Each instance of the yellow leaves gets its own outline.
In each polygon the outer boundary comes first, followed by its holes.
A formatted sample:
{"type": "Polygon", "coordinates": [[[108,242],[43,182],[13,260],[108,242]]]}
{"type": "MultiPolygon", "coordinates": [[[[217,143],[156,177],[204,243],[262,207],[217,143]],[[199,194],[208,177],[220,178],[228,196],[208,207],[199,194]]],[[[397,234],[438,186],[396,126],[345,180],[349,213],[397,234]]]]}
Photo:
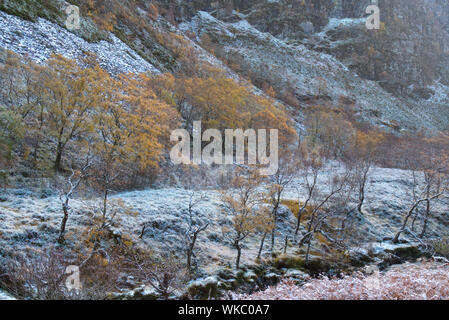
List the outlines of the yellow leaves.
{"type": "MultiPolygon", "coordinates": [[[[75,147],[78,152],[77,160],[83,158],[85,152],[94,152],[96,161],[99,159],[111,169],[126,164],[134,169],[143,170],[150,168],[156,168],[164,147],[170,136],[168,132],[170,128],[178,127],[179,116],[172,103],[160,100],[151,87],[156,83],[146,75],[123,75],[113,78],[104,70],[99,65],[94,54],[86,53],[80,64],[61,55],[53,54],[47,62],[47,66],[38,66],[28,61],[21,60],[17,55],[10,53],[7,57],[7,64],[0,69],[1,94],[11,96],[4,101],[28,101],[16,107],[10,107],[14,122],[22,122],[28,126],[27,131],[35,140],[45,137],[56,146],[55,168],[64,169],[58,166],[63,163],[66,149],[75,147]]],[[[174,86],[174,77],[166,75],[164,86],[155,86],[157,90],[165,90],[168,100],[169,85],[174,86]]],[[[3,121],[3,112],[0,118],[1,123],[10,123],[9,118],[3,121]]],[[[32,146],[36,153],[38,143],[32,146]]],[[[24,157],[29,158],[27,148],[24,157]]],[[[3,140],[0,129],[0,143],[3,140]]],[[[53,160],[51,154],[48,158],[53,160]]],[[[15,136],[19,137],[18,131],[15,136]]]]}
{"type": "Polygon", "coordinates": [[[378,147],[384,138],[384,134],[378,131],[372,130],[368,132],[364,132],[359,130],[356,132],[354,144],[357,149],[357,153],[361,156],[370,156],[375,153],[378,147]]]}
{"type": "Polygon", "coordinates": [[[115,7],[117,2],[112,2],[109,0],[86,0],[81,7],[84,14],[92,18],[92,19],[99,28],[100,30],[104,30],[112,32],[116,23],[117,18],[114,12],[117,12],[115,7]]]}
{"type": "Polygon", "coordinates": [[[276,98],[277,94],[275,90],[274,90],[272,86],[268,86],[268,87],[264,89],[264,92],[269,96],[273,98],[276,98]]]}
{"type": "Polygon", "coordinates": [[[127,247],[131,248],[133,245],[133,241],[129,239],[125,239],[127,240],[123,240],[123,244],[127,247]]]}
{"type": "Polygon", "coordinates": [[[352,121],[350,116],[346,115],[342,109],[330,109],[323,107],[317,106],[309,112],[306,119],[307,133],[306,142],[308,149],[315,150],[320,150],[320,153],[328,157],[344,157],[354,159],[371,159],[386,138],[385,133],[369,126],[363,126],[352,121]]]}
{"type": "Polygon", "coordinates": [[[157,20],[157,19],[159,16],[159,11],[158,6],[152,3],[149,5],[149,9],[148,11],[149,17],[153,20],[157,20]]]}
{"type": "Polygon", "coordinates": [[[262,208],[258,208],[258,209],[252,217],[251,222],[257,231],[264,233],[267,233],[272,231],[275,226],[274,219],[269,208],[267,207],[260,207],[262,208]]]}
{"type": "Polygon", "coordinates": [[[226,232],[223,228],[223,234],[229,233],[231,238],[241,240],[248,235],[258,230],[265,230],[271,226],[270,214],[263,204],[264,194],[258,189],[262,180],[256,168],[251,168],[247,169],[237,168],[235,176],[230,185],[231,189],[222,193],[222,199],[224,206],[223,213],[232,218],[232,227],[226,227],[226,232]]]}
{"type": "Polygon", "coordinates": [[[104,268],[105,267],[109,265],[109,261],[105,258],[101,258],[101,264],[104,268]]]}
{"type": "Polygon", "coordinates": [[[121,125],[121,130],[120,144],[122,149],[127,151],[128,157],[137,163],[142,171],[150,167],[157,167],[157,161],[160,157],[163,149],[163,145],[161,141],[168,133],[169,128],[175,125],[178,119],[178,115],[174,109],[164,102],[160,101],[150,87],[151,81],[146,75],[121,75],[117,84],[120,91],[118,97],[120,101],[116,113],[120,113],[120,119],[116,119],[115,123],[109,125],[116,125],[118,120],[121,125]]]}
{"type": "Polygon", "coordinates": [[[307,115],[306,119],[307,133],[307,142],[310,148],[314,149],[320,146],[328,156],[338,156],[338,153],[345,149],[354,133],[354,129],[351,123],[345,119],[343,115],[333,110],[329,110],[323,107],[317,106],[312,109],[307,115]]]}
{"type": "Polygon", "coordinates": [[[183,109],[185,101],[192,106],[188,119],[201,120],[205,129],[210,128],[225,129],[232,128],[279,129],[281,138],[291,139],[295,134],[284,111],[276,106],[271,98],[254,94],[246,84],[239,83],[233,79],[227,78],[223,73],[217,76],[184,78],[175,79],[171,76],[163,75],[152,80],[153,86],[156,85],[156,94],[166,102],[176,102],[179,109],[183,109]],[[174,95],[169,94],[174,91],[174,95]]]}
{"type": "Polygon", "coordinates": [[[279,142],[281,146],[290,143],[297,137],[295,129],[291,126],[291,122],[284,111],[275,106],[268,101],[263,98],[259,98],[258,103],[260,106],[264,106],[264,109],[263,109],[252,116],[252,127],[257,128],[275,129],[279,130],[279,142]]]}
{"type": "Polygon", "coordinates": [[[185,99],[194,107],[197,114],[196,117],[201,119],[205,127],[226,128],[234,128],[241,127],[248,122],[248,114],[245,110],[245,106],[249,94],[244,87],[240,85],[232,79],[222,78],[190,78],[179,80],[184,90],[177,92],[177,99],[181,100],[185,99]]]}
{"type": "Polygon", "coordinates": [[[284,205],[289,208],[293,215],[296,217],[298,216],[299,208],[299,202],[296,200],[288,200],[286,199],[281,201],[281,204],[284,205]]]}

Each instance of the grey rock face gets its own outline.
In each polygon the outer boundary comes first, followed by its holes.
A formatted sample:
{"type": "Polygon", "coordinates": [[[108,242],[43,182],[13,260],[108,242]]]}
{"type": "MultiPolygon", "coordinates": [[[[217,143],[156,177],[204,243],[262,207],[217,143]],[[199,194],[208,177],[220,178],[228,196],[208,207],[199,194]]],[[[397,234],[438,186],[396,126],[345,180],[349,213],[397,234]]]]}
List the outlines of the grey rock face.
{"type": "MultiPolygon", "coordinates": [[[[317,85],[313,83],[313,76],[322,77],[329,83],[334,75],[348,85],[337,93],[350,99],[356,97],[355,109],[363,113],[382,126],[398,129],[446,129],[449,123],[449,113],[446,108],[449,101],[449,52],[447,44],[449,40],[449,4],[443,0],[419,0],[415,1],[401,0],[318,0],[303,1],[278,0],[272,1],[238,1],[216,2],[217,6],[229,10],[217,10],[207,1],[186,2],[179,6],[190,8],[188,15],[179,15],[182,22],[193,20],[191,24],[198,24],[198,16],[205,18],[198,10],[207,11],[216,18],[217,28],[213,28],[209,20],[204,32],[217,37],[224,35],[222,22],[247,24],[253,27],[252,31],[247,28],[248,38],[239,35],[226,39],[224,59],[233,55],[241,60],[235,63],[248,67],[250,71],[260,72],[260,78],[270,80],[279,84],[279,88],[286,88],[286,77],[302,75],[311,81],[307,87],[292,85],[300,99],[313,100],[314,92],[310,88],[317,85]],[[257,40],[259,33],[267,33],[289,44],[302,44],[312,51],[326,53],[353,72],[348,74],[349,81],[341,77],[338,67],[329,66],[329,74],[311,75],[307,67],[297,69],[286,60],[297,54],[289,50],[273,52],[270,44],[257,40]],[[368,5],[380,7],[381,30],[368,30],[365,26],[368,5]],[[266,66],[276,69],[275,73],[283,75],[278,79],[259,71],[266,66]],[[278,66],[262,56],[266,51],[274,62],[281,60],[278,66]],[[374,86],[383,90],[365,90],[365,86],[374,86]],[[371,80],[374,84],[364,84],[363,80],[371,80]],[[247,59],[256,60],[257,66],[252,60],[250,65],[247,59]],[[233,11],[228,8],[233,8],[239,12],[233,11]]],[[[322,104],[324,99],[311,101],[322,104]]],[[[219,44],[223,45],[223,39],[219,39],[219,44]]],[[[332,104],[338,104],[333,97],[332,104]]],[[[307,66],[307,60],[302,65],[307,66]]]]}
{"type": "MultiPolygon", "coordinates": [[[[275,89],[290,88],[294,93],[297,99],[305,106],[320,103],[339,106],[342,96],[353,102],[352,106],[360,119],[382,126],[388,127],[397,122],[400,128],[435,128],[440,124],[433,119],[441,116],[423,108],[405,103],[383,89],[375,82],[363,79],[333,56],[308,49],[302,45],[293,45],[277,38],[268,33],[262,33],[244,20],[236,23],[225,23],[216,19],[205,12],[199,12],[190,23],[190,29],[198,36],[197,40],[201,42],[201,35],[207,34],[222,50],[223,57],[239,57],[236,63],[276,86],[275,89]]],[[[338,25],[341,21],[335,21],[338,25]]]]}

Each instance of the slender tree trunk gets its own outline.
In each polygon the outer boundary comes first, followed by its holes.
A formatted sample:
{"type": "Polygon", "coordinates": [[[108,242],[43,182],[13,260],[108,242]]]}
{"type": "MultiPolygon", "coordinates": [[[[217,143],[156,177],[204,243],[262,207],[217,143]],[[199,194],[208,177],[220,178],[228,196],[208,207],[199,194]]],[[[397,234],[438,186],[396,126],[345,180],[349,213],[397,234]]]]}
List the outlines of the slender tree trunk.
{"type": "Polygon", "coordinates": [[[103,217],[105,220],[107,213],[107,207],[108,195],[109,191],[107,187],[104,192],[103,207],[103,217]]]}
{"type": "Polygon", "coordinates": [[[307,233],[300,241],[298,245],[299,248],[302,248],[307,241],[308,239],[311,235],[310,233],[307,233]]]}
{"type": "Polygon", "coordinates": [[[286,254],[288,249],[288,236],[285,236],[284,250],[284,254],[286,254]]]}
{"type": "Polygon", "coordinates": [[[60,172],[62,171],[61,163],[62,161],[62,144],[59,142],[58,144],[56,156],[54,164],[54,167],[55,171],[60,172]]]}
{"type": "Polygon", "coordinates": [[[311,244],[312,237],[310,235],[308,242],[306,254],[305,261],[306,266],[309,262],[309,256],[310,252],[311,244]]]}
{"type": "Polygon", "coordinates": [[[413,218],[411,226],[411,230],[414,232],[415,231],[415,227],[416,221],[419,216],[419,211],[417,210],[415,210],[416,212],[413,218]]]}
{"type": "Polygon", "coordinates": [[[366,168],[363,173],[363,176],[359,186],[359,199],[358,208],[357,208],[360,215],[364,215],[362,211],[365,198],[365,189],[368,175],[369,171],[369,168],[366,168]]]}
{"type": "Polygon", "coordinates": [[[166,274],[165,273],[163,277],[162,288],[164,300],[168,300],[169,298],[170,293],[169,292],[169,284],[168,275],[166,274]]]}
{"type": "Polygon", "coordinates": [[[273,229],[271,235],[271,252],[273,252],[275,248],[275,240],[276,232],[277,220],[278,210],[280,199],[280,195],[278,195],[277,201],[273,209],[273,213],[272,211],[273,217],[273,229]]]}
{"type": "Polygon", "coordinates": [[[187,268],[190,273],[191,271],[191,261],[192,251],[191,244],[187,250],[187,268]]]}
{"type": "Polygon", "coordinates": [[[63,205],[63,212],[64,214],[63,219],[61,223],[60,230],[59,239],[58,237],[58,241],[61,245],[65,240],[64,235],[66,229],[66,225],[68,220],[69,215],[68,213],[68,209],[66,205],[63,205]]]}
{"type": "Polygon", "coordinates": [[[296,222],[295,237],[295,241],[297,237],[297,234],[298,236],[301,220],[301,214],[303,213],[299,212],[298,211],[297,224],[296,222]]]}
{"type": "Polygon", "coordinates": [[[139,238],[142,239],[146,230],[146,227],[148,226],[144,225],[143,226],[141,230],[141,234],[140,232],[139,238]]]}
{"type": "Polygon", "coordinates": [[[33,159],[33,163],[36,167],[37,166],[37,162],[39,146],[39,138],[37,138],[35,143],[34,146],[33,159]]]}
{"type": "Polygon", "coordinates": [[[197,234],[196,232],[193,236],[192,240],[189,245],[187,252],[187,266],[189,273],[191,270],[191,265],[192,267],[191,259],[193,254],[193,250],[197,239],[197,234]]]}
{"type": "Polygon", "coordinates": [[[310,221],[309,222],[306,235],[301,239],[299,244],[298,247],[301,248],[308,240],[308,249],[310,248],[310,244],[312,236],[312,229],[315,218],[315,213],[313,213],[310,221]]]}
{"type": "Polygon", "coordinates": [[[360,214],[363,215],[363,214],[362,210],[365,197],[364,192],[364,186],[362,186],[359,193],[359,201],[357,209],[360,214]]]}
{"type": "Polygon", "coordinates": [[[428,201],[428,199],[424,200],[420,200],[416,201],[405,217],[403,221],[403,224],[401,228],[396,234],[393,239],[393,243],[398,243],[400,235],[406,230],[406,228],[408,221],[415,210],[419,206],[421,202],[426,201],[428,201]]]}
{"type": "Polygon", "coordinates": [[[264,244],[267,234],[267,233],[266,231],[263,235],[263,237],[262,237],[258,253],[257,258],[258,259],[260,259],[263,249],[264,244]]]}
{"type": "MultiPolygon", "coordinates": [[[[309,194],[309,198],[305,201],[304,205],[300,208],[299,208],[298,212],[297,223],[295,231],[295,242],[297,237],[297,236],[299,232],[300,225],[302,216],[305,210],[307,210],[307,207],[311,197],[310,192],[309,194]]],[[[300,206],[300,202],[298,199],[298,207],[300,206]]]]}
{"type": "Polygon", "coordinates": [[[428,222],[429,216],[430,218],[430,202],[428,199],[426,202],[426,214],[424,219],[424,223],[421,234],[420,233],[420,238],[424,238],[427,228],[428,222]]]}
{"type": "Polygon", "coordinates": [[[62,139],[64,132],[64,128],[63,126],[60,130],[58,137],[58,141],[56,157],[54,165],[55,170],[58,172],[62,171],[61,170],[62,155],[65,145],[62,141],[62,139]]]}
{"type": "Polygon", "coordinates": [[[237,250],[236,265],[236,269],[240,269],[240,265],[241,253],[241,247],[239,243],[235,243],[237,244],[235,246],[237,250]]]}

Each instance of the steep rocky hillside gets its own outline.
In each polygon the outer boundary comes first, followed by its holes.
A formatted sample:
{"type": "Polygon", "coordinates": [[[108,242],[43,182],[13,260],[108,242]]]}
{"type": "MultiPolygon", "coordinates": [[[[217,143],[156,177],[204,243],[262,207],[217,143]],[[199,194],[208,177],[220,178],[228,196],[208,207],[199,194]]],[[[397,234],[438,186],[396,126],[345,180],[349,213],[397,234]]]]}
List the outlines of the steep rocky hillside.
{"type": "Polygon", "coordinates": [[[378,2],[381,13],[381,30],[367,30],[365,26],[366,17],[365,10],[370,1],[306,1],[301,5],[292,1],[261,1],[243,6],[235,2],[235,7],[239,12],[224,9],[210,11],[216,18],[233,23],[227,26],[202,14],[192,18],[192,28],[201,43],[201,35],[207,35],[204,44],[220,49],[215,51],[218,55],[245,70],[251,70],[254,74],[252,78],[259,86],[265,81],[282,91],[284,96],[294,94],[300,105],[323,104],[323,94],[332,96],[330,104],[337,105],[344,104],[364,113],[371,121],[411,129],[426,127],[447,128],[448,121],[447,105],[448,101],[447,44],[449,38],[446,27],[449,13],[446,2],[436,1],[423,3],[418,1],[404,3],[400,1],[378,2]],[[357,74],[360,78],[374,81],[376,83],[366,83],[348,71],[339,84],[346,88],[335,88],[332,77],[319,70],[320,63],[329,64],[328,55],[319,56],[316,52],[326,53],[337,59],[328,69],[338,82],[341,76],[338,71],[340,63],[357,74]],[[240,29],[235,36],[222,30],[242,25],[248,22],[246,30],[240,29]],[[313,52],[308,54],[298,54],[294,52],[303,45],[313,52]],[[324,78],[328,91],[319,85],[324,78]],[[275,37],[271,39],[259,32],[266,32],[275,37]],[[303,80],[298,82],[297,76],[304,76],[308,83],[303,80]],[[283,48],[275,52],[269,50],[276,46],[283,48]],[[303,68],[298,70],[294,63],[300,64],[303,68]],[[421,6],[427,7],[425,11],[419,10],[421,6]],[[308,55],[315,55],[317,61],[308,55]],[[274,66],[272,71],[266,66],[274,66]]]}
{"type": "Polygon", "coordinates": [[[321,104],[332,106],[342,106],[349,109],[361,120],[370,121],[381,126],[385,124],[392,126],[397,122],[401,126],[409,129],[416,128],[433,127],[435,123],[429,116],[429,111],[419,107],[414,108],[382,89],[377,83],[363,79],[349,69],[335,58],[330,55],[311,50],[302,45],[292,45],[274,37],[270,34],[260,32],[244,20],[229,24],[221,22],[203,11],[193,18],[190,25],[182,24],[181,28],[192,31],[200,42],[205,39],[211,41],[218,55],[231,61],[244,70],[249,70],[256,76],[256,84],[262,84],[266,81],[282,93],[287,94],[289,89],[301,106],[310,106],[321,104]]]}
{"type": "MultiPolygon", "coordinates": [[[[422,85],[441,78],[446,85],[448,78],[447,68],[448,50],[447,46],[449,9],[446,1],[438,0],[426,1],[422,0],[412,1],[395,0],[391,1],[319,0],[294,1],[290,0],[268,1],[239,1],[186,1],[173,7],[177,22],[190,21],[195,14],[195,9],[210,12],[214,17],[227,22],[234,22],[244,19],[261,32],[267,32],[281,39],[302,42],[317,50],[329,52],[346,62],[360,74],[369,79],[382,82],[388,88],[392,90],[412,84],[422,85]],[[368,15],[365,9],[371,4],[378,5],[381,15],[382,28],[378,31],[367,30],[364,26],[365,19],[368,15]],[[325,30],[330,31],[328,25],[335,27],[324,42],[319,35],[325,30]],[[339,20],[347,23],[338,23],[339,20]]],[[[159,1],[167,6],[170,1],[159,1]]]]}
{"type": "Polygon", "coordinates": [[[0,48],[13,51],[22,55],[27,56],[39,63],[45,62],[49,58],[51,54],[61,54],[69,58],[79,59],[86,52],[91,52],[96,54],[102,67],[114,74],[132,72],[160,72],[155,67],[141,57],[133,50],[112,34],[111,33],[109,41],[104,40],[94,43],[90,43],[65,29],[39,17],[36,22],[30,22],[0,11],[0,26],[3,31],[0,37],[0,48]]]}
{"type": "MultiPolygon", "coordinates": [[[[248,36],[258,38],[258,33],[253,31],[267,32],[286,44],[294,47],[303,45],[314,51],[328,53],[362,78],[376,82],[370,86],[381,87],[398,99],[394,108],[390,109],[391,98],[384,92],[374,92],[378,100],[366,97],[355,104],[365,103],[374,105],[372,112],[377,113],[376,108],[382,109],[388,115],[379,117],[376,122],[385,122],[389,118],[388,113],[397,113],[398,122],[407,128],[434,127],[445,129],[448,124],[448,64],[449,52],[447,46],[449,39],[448,27],[449,9],[446,1],[377,1],[381,14],[381,30],[369,30],[365,27],[366,15],[365,10],[371,1],[286,1],[215,1],[192,1],[193,5],[188,2],[174,8],[179,22],[200,21],[201,34],[210,32],[213,41],[220,40],[215,33],[225,26],[220,24],[215,31],[212,20],[206,21],[200,15],[194,18],[192,7],[207,11],[219,20],[232,23],[247,22],[254,28],[245,30],[248,36]],[[404,123],[402,117],[404,110],[414,113],[419,122],[404,123]],[[209,23],[209,31],[205,25],[209,23]]],[[[256,63],[262,65],[255,72],[255,78],[263,78],[272,84],[278,84],[278,78],[272,79],[262,67],[270,62],[242,50],[241,46],[255,47],[251,40],[246,38],[238,43],[233,43],[231,39],[222,39],[218,46],[223,46],[223,40],[227,41],[223,57],[238,65],[247,64],[247,59],[251,59],[251,68],[256,63]],[[234,56],[228,55],[233,48],[234,56]]],[[[296,88],[296,80],[289,84],[291,93],[299,96],[299,103],[303,102],[301,98],[307,90],[303,87],[296,88]]],[[[363,84],[353,89],[349,87],[347,95],[341,94],[354,104],[352,91],[363,90],[363,84]]],[[[320,77],[318,67],[311,75],[304,71],[304,76],[320,77]]],[[[290,53],[289,61],[301,63],[301,58],[292,57],[290,53]]],[[[312,90],[319,86],[312,82],[306,89],[312,90]]],[[[281,72],[287,72],[289,65],[283,64],[281,72]]],[[[301,71],[290,70],[290,74],[301,75],[301,71]]],[[[354,82],[361,82],[351,74],[347,73],[354,82]]],[[[285,89],[286,76],[283,83],[277,87],[285,89]]],[[[342,93],[331,88],[332,94],[337,95],[342,93]]],[[[278,59],[279,54],[271,56],[273,60],[278,59]]],[[[333,105],[338,105],[338,101],[332,100],[333,105]]],[[[269,41],[264,42],[270,48],[269,41]]]]}
{"type": "MultiPolygon", "coordinates": [[[[194,48],[200,58],[213,63],[221,68],[227,68],[212,55],[188,40],[185,34],[229,64],[234,70],[232,77],[237,78],[243,75],[260,88],[270,84],[278,93],[278,98],[297,109],[318,104],[344,108],[358,120],[368,121],[385,128],[394,130],[445,129],[449,122],[447,107],[449,92],[447,34],[448,9],[445,1],[426,2],[426,10],[419,10],[423,1],[404,2],[399,0],[387,3],[380,0],[382,30],[366,30],[365,25],[365,9],[370,1],[185,1],[181,2],[159,1],[159,19],[150,18],[151,7],[148,3],[128,2],[118,5],[113,1],[110,8],[102,8],[94,12],[101,18],[110,11],[117,13],[112,35],[98,27],[94,16],[81,16],[82,28],[71,33],[64,29],[64,7],[68,2],[54,0],[41,5],[37,0],[24,5],[20,1],[6,2],[0,8],[20,18],[9,16],[3,13],[1,17],[5,32],[0,38],[1,46],[42,61],[52,50],[73,57],[84,51],[92,51],[99,54],[101,60],[117,71],[139,71],[174,70],[182,63],[167,38],[174,34],[181,36],[194,48]],[[20,22],[22,17],[30,21],[20,22]]],[[[301,122],[301,113],[295,112],[294,117],[301,122]]]]}

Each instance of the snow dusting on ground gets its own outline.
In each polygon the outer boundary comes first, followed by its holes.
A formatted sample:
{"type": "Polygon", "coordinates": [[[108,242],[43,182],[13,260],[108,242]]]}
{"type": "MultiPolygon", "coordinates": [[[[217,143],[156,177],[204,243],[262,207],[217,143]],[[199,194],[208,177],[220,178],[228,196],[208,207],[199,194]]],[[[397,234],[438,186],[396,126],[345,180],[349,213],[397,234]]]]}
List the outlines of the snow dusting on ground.
{"type": "Polygon", "coordinates": [[[19,18],[0,11],[0,28],[2,31],[0,34],[0,47],[23,55],[27,55],[32,59],[38,62],[43,62],[47,60],[52,53],[57,53],[69,58],[77,58],[81,56],[86,52],[91,52],[97,55],[101,66],[110,72],[115,74],[132,72],[135,73],[149,72],[159,73],[157,69],[145,60],[137,53],[112,34],[110,34],[110,42],[102,40],[97,43],[90,43],[61,27],[44,19],[39,18],[37,22],[26,21],[19,18]]]}

